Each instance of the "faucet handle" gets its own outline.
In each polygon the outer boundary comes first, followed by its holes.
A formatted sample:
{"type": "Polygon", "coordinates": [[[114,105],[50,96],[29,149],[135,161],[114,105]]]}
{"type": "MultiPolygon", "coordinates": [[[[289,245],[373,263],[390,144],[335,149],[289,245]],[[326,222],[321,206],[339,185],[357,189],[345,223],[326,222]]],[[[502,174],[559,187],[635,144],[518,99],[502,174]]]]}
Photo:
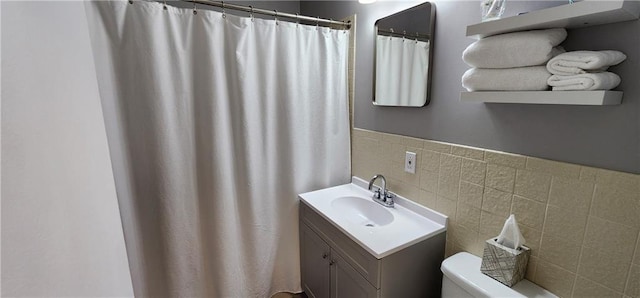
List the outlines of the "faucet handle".
{"type": "Polygon", "coordinates": [[[394,198],[397,196],[389,191],[386,191],[383,199],[385,203],[392,205],[394,202],[394,198]]]}
{"type": "Polygon", "coordinates": [[[382,192],[380,188],[377,188],[374,192],[373,196],[375,197],[373,198],[381,199],[379,198],[383,197],[382,192]]]}

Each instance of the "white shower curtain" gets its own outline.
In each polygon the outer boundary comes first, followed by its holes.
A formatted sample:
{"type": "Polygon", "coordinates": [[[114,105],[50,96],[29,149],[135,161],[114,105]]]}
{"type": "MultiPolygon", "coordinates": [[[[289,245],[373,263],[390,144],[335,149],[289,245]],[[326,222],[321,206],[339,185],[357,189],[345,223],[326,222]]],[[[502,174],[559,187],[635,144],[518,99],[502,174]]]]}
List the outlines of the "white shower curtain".
{"type": "Polygon", "coordinates": [[[378,34],[376,42],[376,68],[375,101],[377,105],[402,106],[423,106],[425,102],[427,93],[427,85],[429,49],[429,42],[419,41],[397,37],[382,36],[378,34]]]}
{"type": "Polygon", "coordinates": [[[298,205],[296,193],[349,182],[349,135],[347,89],[347,54],[349,34],[345,31],[271,20],[243,18],[209,11],[173,8],[163,9],[162,3],[97,1],[86,4],[112,159],[128,254],[136,296],[209,297],[267,297],[278,291],[299,291],[298,205]]]}

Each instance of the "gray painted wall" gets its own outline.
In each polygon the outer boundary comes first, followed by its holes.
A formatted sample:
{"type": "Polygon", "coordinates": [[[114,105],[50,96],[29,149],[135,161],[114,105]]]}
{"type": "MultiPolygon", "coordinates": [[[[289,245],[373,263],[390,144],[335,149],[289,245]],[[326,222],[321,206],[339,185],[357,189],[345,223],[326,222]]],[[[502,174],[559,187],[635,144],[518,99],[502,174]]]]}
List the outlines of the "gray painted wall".
{"type": "MultiPolygon", "coordinates": [[[[365,5],[352,1],[301,1],[300,6],[301,14],[337,19],[357,13],[356,65],[355,78],[355,126],[360,128],[467,145],[635,173],[640,173],[640,85],[638,81],[640,70],[640,21],[635,21],[570,30],[568,39],[563,44],[568,50],[587,49],[617,49],[626,53],[628,57],[624,63],[610,69],[622,77],[622,83],[616,90],[624,91],[623,104],[615,106],[575,106],[465,103],[459,102],[459,92],[464,90],[459,80],[468,67],[461,59],[461,52],[475,40],[465,37],[466,26],[480,21],[479,1],[433,1],[436,5],[436,25],[431,104],[422,108],[379,107],[372,104],[373,52],[374,22],[380,18],[420,3],[420,1],[386,1],[365,5]]],[[[566,3],[565,1],[509,1],[505,16],[566,3]]]]}

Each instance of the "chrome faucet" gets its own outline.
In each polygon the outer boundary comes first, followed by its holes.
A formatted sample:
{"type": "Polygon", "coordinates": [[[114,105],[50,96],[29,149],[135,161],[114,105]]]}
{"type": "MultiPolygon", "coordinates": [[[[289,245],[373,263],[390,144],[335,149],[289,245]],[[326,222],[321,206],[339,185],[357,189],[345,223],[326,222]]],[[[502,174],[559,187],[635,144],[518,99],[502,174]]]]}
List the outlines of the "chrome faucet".
{"type": "Polygon", "coordinates": [[[368,187],[369,190],[372,190],[375,181],[380,177],[382,181],[382,186],[376,190],[374,192],[373,196],[373,200],[382,205],[386,207],[394,207],[394,199],[395,195],[388,191],[386,187],[386,179],[380,174],[376,174],[370,181],[368,187]]]}

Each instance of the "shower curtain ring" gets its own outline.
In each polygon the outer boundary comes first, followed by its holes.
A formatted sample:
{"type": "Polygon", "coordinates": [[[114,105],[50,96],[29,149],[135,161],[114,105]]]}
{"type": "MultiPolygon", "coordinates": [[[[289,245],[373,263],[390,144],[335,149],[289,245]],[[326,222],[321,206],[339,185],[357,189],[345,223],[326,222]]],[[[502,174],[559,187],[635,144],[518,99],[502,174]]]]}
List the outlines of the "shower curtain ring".
{"type": "Polygon", "coordinates": [[[194,1],[193,12],[194,13],[192,14],[197,15],[196,4],[194,1]]]}
{"type": "Polygon", "coordinates": [[[254,20],[254,11],[253,6],[249,6],[250,10],[250,16],[252,23],[254,20]]]}
{"type": "Polygon", "coordinates": [[[168,10],[166,3],[166,0],[164,0],[163,3],[163,8],[165,11],[168,10]]]}
{"type": "Polygon", "coordinates": [[[316,18],[316,30],[318,30],[319,26],[319,21],[320,19],[318,15],[316,18]]]}
{"type": "Polygon", "coordinates": [[[129,2],[128,0],[129,4],[133,4],[133,0],[129,0],[129,2]]]}
{"type": "Polygon", "coordinates": [[[274,14],[275,16],[274,20],[276,25],[278,25],[278,11],[276,10],[274,10],[274,14]]]}
{"type": "Polygon", "coordinates": [[[296,27],[298,27],[300,23],[299,13],[296,13],[296,27]]]}
{"type": "Polygon", "coordinates": [[[226,14],[225,5],[224,1],[221,1],[222,9],[222,17],[225,18],[226,18],[226,14]]]}

